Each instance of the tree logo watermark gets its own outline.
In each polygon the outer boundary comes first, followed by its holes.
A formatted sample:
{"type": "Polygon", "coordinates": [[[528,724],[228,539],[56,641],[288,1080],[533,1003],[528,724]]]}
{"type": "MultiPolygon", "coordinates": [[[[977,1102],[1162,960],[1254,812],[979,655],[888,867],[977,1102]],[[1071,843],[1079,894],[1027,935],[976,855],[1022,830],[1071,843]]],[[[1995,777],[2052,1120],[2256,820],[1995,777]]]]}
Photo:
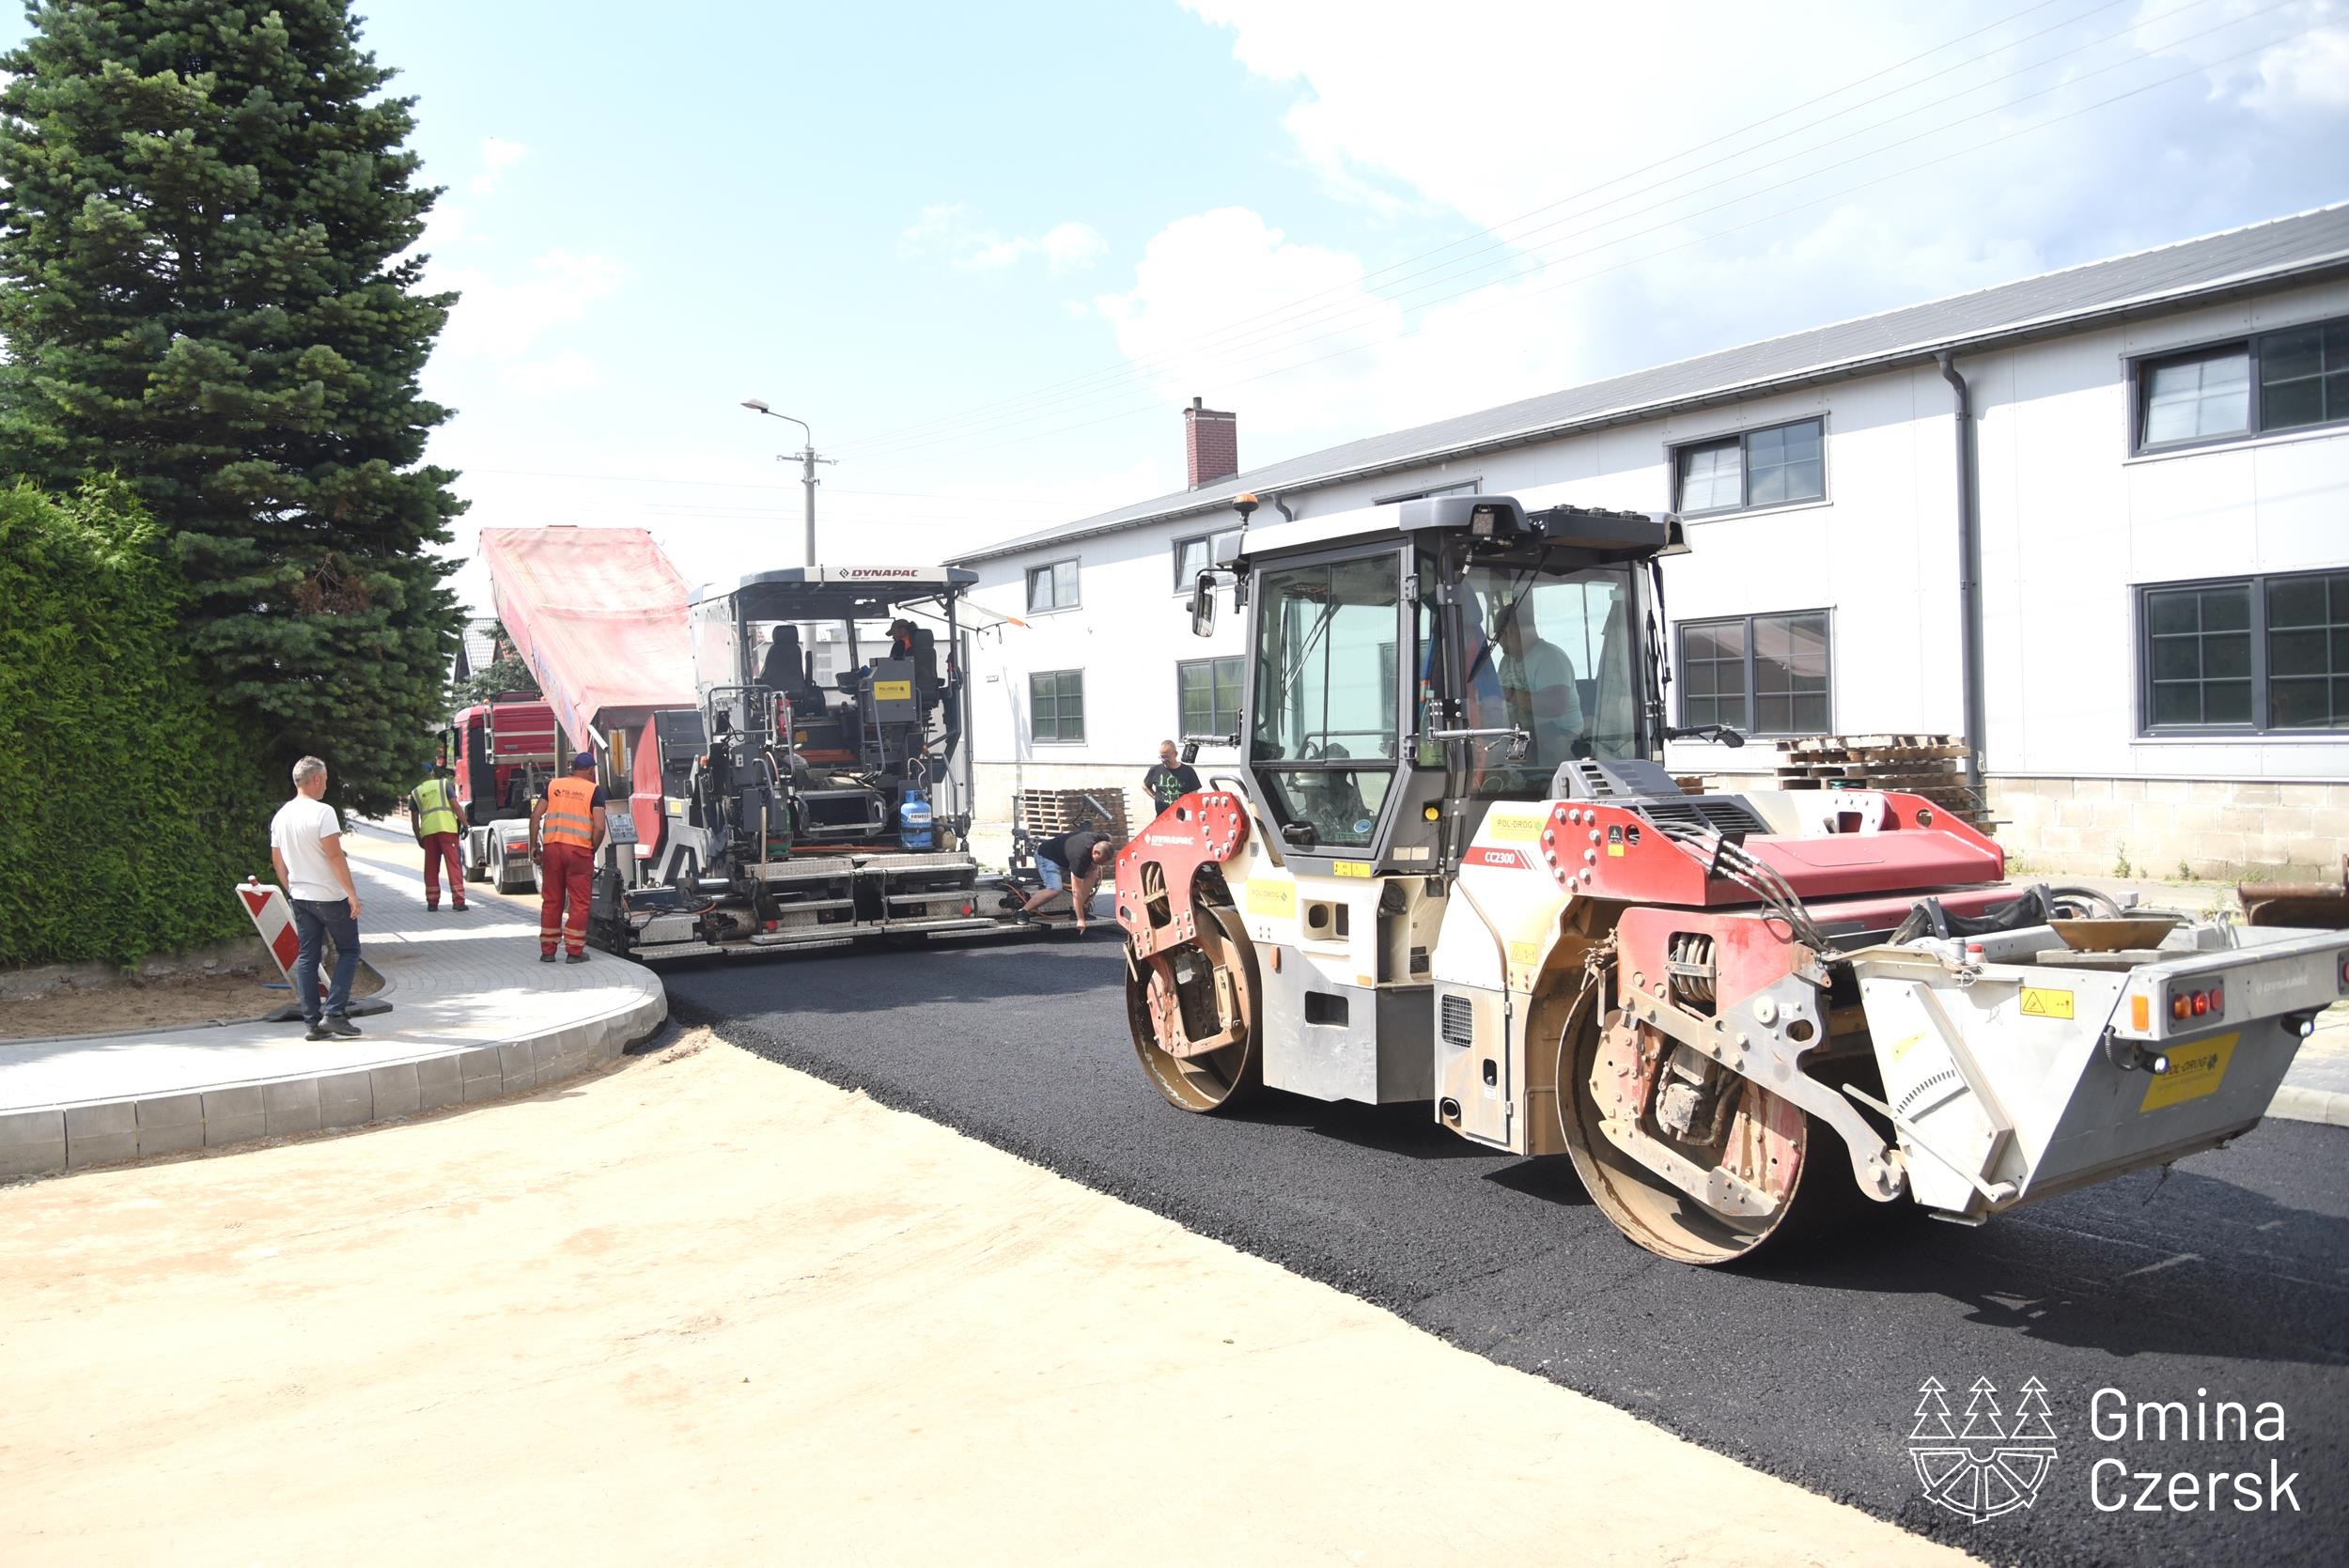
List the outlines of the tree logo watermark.
{"type": "Polygon", "coordinates": [[[2032,1506],[2055,1463],[2057,1440],[2043,1383],[2035,1375],[2025,1382],[2011,1418],[2001,1415],[1996,1385],[1986,1376],[1977,1378],[1968,1390],[1969,1399],[1962,1418],[1953,1418],[1945,1398],[1946,1386],[1931,1375],[1920,1386],[1915,1425],[1907,1442],[1909,1456],[1928,1499],[1975,1524],[2032,1506]]]}

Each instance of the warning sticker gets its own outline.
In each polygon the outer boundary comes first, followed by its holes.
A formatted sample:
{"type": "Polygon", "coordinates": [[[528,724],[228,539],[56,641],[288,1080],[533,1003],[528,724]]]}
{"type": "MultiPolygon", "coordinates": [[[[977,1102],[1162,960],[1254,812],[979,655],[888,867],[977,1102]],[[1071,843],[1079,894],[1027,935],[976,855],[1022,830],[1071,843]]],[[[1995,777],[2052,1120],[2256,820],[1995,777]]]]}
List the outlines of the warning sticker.
{"type": "Polygon", "coordinates": [[[1540,944],[1532,941],[1513,940],[1507,945],[1511,964],[1521,967],[1531,966],[1538,960],[1540,954],[1540,944]]]}
{"type": "Polygon", "coordinates": [[[2068,990],[2036,987],[2024,987],[2021,994],[2021,1012],[2024,1016],[2070,1020],[2075,1017],[2074,993],[2068,990]]]}
{"type": "Polygon", "coordinates": [[[1333,875],[1340,877],[1370,878],[1374,870],[1368,862],[1346,861],[1338,861],[1333,863],[1331,870],[1333,875]]]}
{"type": "Polygon", "coordinates": [[[1537,838],[1548,819],[1544,814],[1511,810],[1496,807],[1487,815],[1485,826],[1486,836],[1502,841],[1531,841],[1537,838]]]}
{"type": "Polygon", "coordinates": [[[1625,852],[1623,824],[1610,824],[1607,834],[1607,854],[1610,857],[1621,858],[1625,852]]]}
{"type": "Polygon", "coordinates": [[[1290,882],[1251,878],[1246,885],[1245,900],[1248,914],[1260,917],[1292,917],[1295,912],[1295,885],[1290,882]]]}
{"type": "Polygon", "coordinates": [[[2149,1111],[2208,1095],[2218,1089],[2239,1035],[2231,1032],[2167,1051],[2170,1071],[2152,1079],[2139,1110],[2149,1111]]]}

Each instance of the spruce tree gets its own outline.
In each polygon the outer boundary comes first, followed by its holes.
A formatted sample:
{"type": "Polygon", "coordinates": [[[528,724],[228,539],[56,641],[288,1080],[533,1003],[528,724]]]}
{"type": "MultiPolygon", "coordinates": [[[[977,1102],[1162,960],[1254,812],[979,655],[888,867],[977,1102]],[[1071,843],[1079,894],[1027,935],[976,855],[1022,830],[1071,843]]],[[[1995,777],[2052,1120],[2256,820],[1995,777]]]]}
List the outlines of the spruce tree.
{"type": "Polygon", "coordinates": [[[412,100],[381,95],[392,73],[363,50],[346,0],[33,0],[31,38],[0,60],[12,76],[0,100],[0,322],[10,358],[0,373],[0,461],[52,487],[112,472],[127,478],[166,535],[191,588],[187,644],[275,762],[312,752],[330,760],[339,799],[362,808],[386,808],[428,764],[459,617],[434,547],[463,505],[449,492],[450,472],[420,464],[428,434],[448,412],[421,397],[417,379],[455,296],[422,294],[416,242],[439,188],[413,185],[412,100]]]}

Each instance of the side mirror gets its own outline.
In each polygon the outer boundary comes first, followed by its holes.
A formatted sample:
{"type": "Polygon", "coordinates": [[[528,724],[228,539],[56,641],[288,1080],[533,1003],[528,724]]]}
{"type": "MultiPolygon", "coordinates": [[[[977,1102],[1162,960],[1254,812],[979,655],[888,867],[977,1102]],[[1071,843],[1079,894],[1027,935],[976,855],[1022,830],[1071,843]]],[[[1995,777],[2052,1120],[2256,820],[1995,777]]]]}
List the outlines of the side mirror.
{"type": "Polygon", "coordinates": [[[1217,613],[1212,576],[1204,570],[1195,581],[1190,602],[1190,624],[1194,636],[1205,638],[1212,635],[1216,628],[1217,613]]]}
{"type": "Polygon", "coordinates": [[[1746,743],[1746,738],[1743,734],[1734,729],[1723,727],[1719,731],[1717,738],[1729,749],[1741,749],[1746,743]]]}

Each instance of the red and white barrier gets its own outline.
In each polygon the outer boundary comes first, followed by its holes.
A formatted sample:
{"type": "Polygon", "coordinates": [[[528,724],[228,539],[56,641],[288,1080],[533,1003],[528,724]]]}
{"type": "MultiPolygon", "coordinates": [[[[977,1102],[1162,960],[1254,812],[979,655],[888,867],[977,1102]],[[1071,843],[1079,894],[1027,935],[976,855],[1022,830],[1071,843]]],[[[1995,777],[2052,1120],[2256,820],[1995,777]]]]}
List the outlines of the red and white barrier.
{"type": "MultiPolygon", "coordinates": [[[[299,953],[299,938],[291,917],[289,902],[280,887],[250,878],[235,890],[265,945],[279,967],[289,989],[293,986],[293,968],[299,953]]],[[[321,997],[329,990],[328,977],[321,971],[319,982],[321,997]]]]}

